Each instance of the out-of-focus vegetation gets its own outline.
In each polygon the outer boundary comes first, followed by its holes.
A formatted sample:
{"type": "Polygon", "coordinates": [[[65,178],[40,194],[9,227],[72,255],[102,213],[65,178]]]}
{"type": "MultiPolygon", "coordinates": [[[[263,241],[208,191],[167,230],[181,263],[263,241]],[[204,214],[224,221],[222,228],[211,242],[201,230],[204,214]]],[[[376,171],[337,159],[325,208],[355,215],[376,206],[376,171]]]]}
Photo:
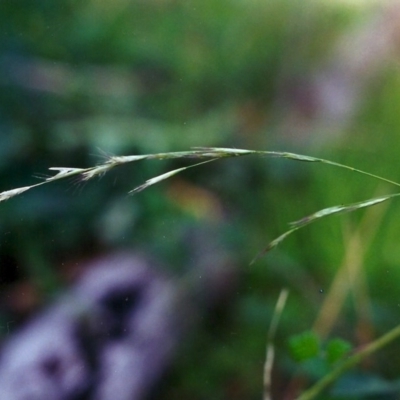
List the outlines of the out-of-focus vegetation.
{"type": "MultiPolygon", "coordinates": [[[[350,4],[346,2],[210,0],[86,1],[21,0],[0,3],[0,130],[0,191],[31,184],[50,167],[87,167],[102,159],[102,153],[131,154],[186,150],[193,146],[214,146],[293,151],[330,159],[400,181],[397,165],[400,122],[400,76],[398,64],[399,7],[392,4],[350,4]]],[[[187,232],[206,226],[216,234],[211,240],[221,243],[241,270],[236,295],[208,317],[183,347],[157,396],[166,399],[255,399],[261,397],[267,328],[281,287],[288,287],[291,293],[277,334],[273,386],[275,398],[283,398],[309,385],[315,377],[311,373],[308,380],[298,378],[299,365],[289,357],[288,338],[312,328],[323,338],[340,337],[358,348],[397,324],[399,311],[400,249],[398,242],[400,204],[396,201],[352,214],[331,218],[304,229],[251,267],[247,264],[267,242],[286,230],[286,223],[331,205],[363,200],[394,189],[377,181],[324,165],[302,164],[281,160],[253,158],[220,161],[199,167],[130,198],[125,193],[150,177],[183,165],[179,162],[148,161],[113,171],[97,182],[61,182],[36,189],[0,205],[1,325],[4,336],[32,311],[46,302],[76,275],[80,260],[118,247],[132,247],[151,254],[175,275],[190,271],[193,255],[187,251],[187,232]]],[[[388,400],[398,389],[397,378],[400,346],[396,342],[339,383],[334,399],[360,399],[372,394],[388,400]]]]}

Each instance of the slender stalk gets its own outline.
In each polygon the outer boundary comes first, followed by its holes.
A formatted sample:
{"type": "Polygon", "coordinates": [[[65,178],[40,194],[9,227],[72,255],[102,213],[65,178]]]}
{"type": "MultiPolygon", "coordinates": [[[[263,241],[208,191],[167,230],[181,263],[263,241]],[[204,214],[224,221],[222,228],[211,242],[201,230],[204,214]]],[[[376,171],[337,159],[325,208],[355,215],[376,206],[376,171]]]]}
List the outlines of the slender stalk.
{"type": "MultiPolygon", "coordinates": [[[[190,151],[148,154],[142,155],[116,156],[106,156],[105,160],[102,164],[88,168],[53,167],[49,170],[56,171],[56,175],[47,178],[42,182],[30,186],[26,186],[5,191],[0,193],[0,202],[5,201],[38,186],[74,176],[78,176],[85,181],[103,175],[118,166],[125,164],[148,159],[148,160],[155,159],[159,160],[172,159],[191,159],[204,160],[189,166],[179,168],[149,179],[143,184],[131,190],[129,194],[136,193],[188,169],[199,166],[205,163],[215,161],[222,158],[239,157],[249,155],[254,155],[288,159],[305,162],[318,162],[334,166],[368,176],[400,187],[399,183],[365,171],[332,161],[320,158],[287,152],[223,148],[212,148],[200,147],[190,151]]],[[[289,230],[278,237],[268,244],[253,260],[251,264],[255,262],[258,258],[274,248],[290,235],[300,228],[321,218],[334,214],[346,212],[351,212],[365,207],[369,207],[400,195],[399,193],[378,197],[360,202],[344,205],[339,205],[323,209],[292,223],[289,230]]]]}
{"type": "Polygon", "coordinates": [[[400,324],[376,340],[372,342],[361,350],[348,358],[340,364],[328,374],[321,379],[309,389],[299,396],[296,400],[313,400],[337,380],[341,375],[355,366],[367,357],[391,343],[400,336],[400,324]]]}
{"type": "MultiPolygon", "coordinates": [[[[103,163],[92,167],[86,168],[54,167],[49,169],[53,171],[57,171],[56,175],[47,178],[42,182],[32,185],[0,192],[0,202],[9,199],[35,187],[61,179],[63,179],[78,175],[83,180],[88,180],[106,173],[112,169],[118,166],[147,159],[149,160],[154,159],[160,160],[171,159],[210,159],[215,160],[223,158],[238,157],[249,155],[255,155],[289,159],[306,162],[318,162],[334,166],[368,176],[394,185],[400,187],[400,183],[388,179],[365,171],[329,160],[298,154],[287,152],[223,148],[205,148],[200,147],[189,151],[161,153],[148,154],[142,155],[114,156],[107,156],[103,163]]],[[[138,188],[142,190],[152,184],[164,179],[188,168],[188,167],[173,171],[171,174],[163,174],[160,179],[156,177],[138,188]]],[[[130,192],[140,191],[134,189],[130,192]]]]}
{"type": "Polygon", "coordinates": [[[353,167],[342,164],[328,160],[324,159],[316,159],[323,163],[345,169],[365,175],[381,181],[389,183],[396,186],[400,187],[400,183],[388,179],[375,174],[370,173],[353,167]]]}
{"type": "Polygon", "coordinates": [[[271,323],[269,329],[267,339],[266,357],[264,365],[264,377],[263,381],[264,385],[264,391],[263,400],[272,400],[271,390],[272,382],[272,369],[274,361],[275,352],[274,345],[274,341],[279,322],[281,316],[287,300],[289,293],[288,289],[282,289],[279,295],[275,308],[271,323]]]}

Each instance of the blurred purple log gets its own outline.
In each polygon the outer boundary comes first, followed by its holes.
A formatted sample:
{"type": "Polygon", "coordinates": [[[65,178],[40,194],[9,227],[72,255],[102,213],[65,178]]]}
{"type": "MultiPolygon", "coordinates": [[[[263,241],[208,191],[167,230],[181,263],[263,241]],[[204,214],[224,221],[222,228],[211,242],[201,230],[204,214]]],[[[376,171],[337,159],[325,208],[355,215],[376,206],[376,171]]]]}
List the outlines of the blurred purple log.
{"type": "MultiPolygon", "coordinates": [[[[181,338],[207,303],[218,298],[217,294],[227,282],[225,273],[208,274],[203,268],[204,280],[188,277],[178,280],[168,279],[151,266],[147,261],[131,253],[120,253],[94,261],[76,286],[53,306],[27,325],[4,345],[0,359],[0,400],[137,400],[145,398],[168,365],[181,338]],[[201,292],[204,297],[198,302],[201,292]],[[209,292],[210,296],[203,294],[209,292]]],[[[218,267],[218,263],[213,265],[213,271],[226,270],[226,265],[218,267]]]]}

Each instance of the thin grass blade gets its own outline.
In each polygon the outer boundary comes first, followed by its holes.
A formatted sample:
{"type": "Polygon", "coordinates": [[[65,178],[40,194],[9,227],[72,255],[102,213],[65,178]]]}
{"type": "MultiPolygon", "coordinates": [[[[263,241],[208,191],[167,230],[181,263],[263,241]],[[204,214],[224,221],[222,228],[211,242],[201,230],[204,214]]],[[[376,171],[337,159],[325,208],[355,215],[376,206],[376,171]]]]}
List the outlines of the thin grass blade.
{"type": "Polygon", "coordinates": [[[190,168],[196,167],[209,162],[215,161],[218,159],[213,159],[205,161],[196,164],[185,167],[179,168],[165,173],[152,178],[148,180],[143,184],[135,188],[128,193],[131,194],[137,193],[144,190],[150,186],[151,186],[169,178],[181,172],[190,168]]]}
{"type": "Polygon", "coordinates": [[[250,263],[249,265],[250,265],[254,264],[257,260],[276,247],[284,240],[290,235],[300,228],[298,226],[287,231],[276,238],[272,241],[256,255],[250,263]]]}
{"type": "Polygon", "coordinates": [[[362,208],[369,207],[399,196],[400,192],[395,194],[393,194],[370,199],[360,202],[344,205],[340,205],[326,208],[318,211],[297,221],[291,222],[290,226],[294,228],[298,228],[306,225],[313,222],[318,219],[323,218],[335,214],[341,213],[352,212],[362,208]]]}
{"type": "Polygon", "coordinates": [[[258,253],[250,263],[251,266],[254,262],[276,247],[290,235],[299,229],[317,220],[334,214],[352,212],[363,208],[370,207],[400,196],[400,193],[393,194],[370,199],[360,202],[343,205],[334,206],[320,210],[312,214],[297,221],[290,223],[290,229],[279,236],[272,241],[259,253],[258,253]]]}
{"type": "Polygon", "coordinates": [[[151,186],[161,181],[169,178],[187,169],[189,167],[185,167],[177,169],[176,169],[157,176],[147,180],[145,183],[135,188],[129,192],[129,194],[133,194],[144,190],[150,186],[151,186]]]}

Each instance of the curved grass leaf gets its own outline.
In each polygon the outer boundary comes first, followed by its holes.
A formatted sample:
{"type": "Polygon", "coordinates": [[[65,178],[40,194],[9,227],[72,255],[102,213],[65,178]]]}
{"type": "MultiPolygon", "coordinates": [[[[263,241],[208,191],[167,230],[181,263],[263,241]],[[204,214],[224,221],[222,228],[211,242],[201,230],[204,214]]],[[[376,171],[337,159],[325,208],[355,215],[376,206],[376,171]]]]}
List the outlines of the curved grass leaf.
{"type": "Polygon", "coordinates": [[[370,199],[360,202],[344,205],[340,205],[326,208],[318,211],[297,221],[291,222],[290,226],[294,228],[299,228],[310,223],[314,222],[315,220],[335,214],[348,212],[352,212],[362,208],[369,207],[383,202],[395,197],[400,196],[400,192],[395,194],[393,194],[370,199]]]}
{"type": "Polygon", "coordinates": [[[291,228],[276,238],[272,241],[251,261],[250,266],[261,257],[271,250],[278,246],[279,244],[291,234],[297,230],[309,224],[314,222],[319,219],[335,214],[341,213],[352,212],[362,208],[364,208],[379,204],[386,201],[396,197],[400,196],[400,193],[393,194],[370,199],[363,201],[355,203],[344,205],[340,205],[326,208],[318,211],[297,221],[295,221],[289,224],[291,228]]]}
{"type": "Polygon", "coordinates": [[[153,185],[163,180],[165,180],[187,169],[192,168],[198,166],[202,164],[208,163],[216,160],[216,158],[209,160],[185,167],[179,168],[165,173],[152,178],[148,180],[143,184],[133,189],[129,192],[129,194],[133,194],[141,191],[152,185],[153,185]]]}

